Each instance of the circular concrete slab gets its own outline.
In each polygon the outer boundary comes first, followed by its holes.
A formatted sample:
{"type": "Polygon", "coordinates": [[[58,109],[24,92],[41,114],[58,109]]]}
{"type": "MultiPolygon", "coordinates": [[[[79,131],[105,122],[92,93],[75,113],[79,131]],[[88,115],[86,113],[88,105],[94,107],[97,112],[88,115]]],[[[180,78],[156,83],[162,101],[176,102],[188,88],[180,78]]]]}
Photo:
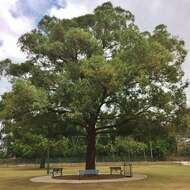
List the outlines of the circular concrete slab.
{"type": "Polygon", "coordinates": [[[84,180],[73,180],[57,179],[53,178],[50,176],[43,176],[31,178],[30,181],[37,183],[62,183],[73,184],[77,184],[94,183],[106,183],[119,182],[123,182],[132,181],[141,180],[147,178],[147,176],[145,175],[140,174],[136,174],[132,177],[127,177],[112,179],[100,179],[84,180]]]}

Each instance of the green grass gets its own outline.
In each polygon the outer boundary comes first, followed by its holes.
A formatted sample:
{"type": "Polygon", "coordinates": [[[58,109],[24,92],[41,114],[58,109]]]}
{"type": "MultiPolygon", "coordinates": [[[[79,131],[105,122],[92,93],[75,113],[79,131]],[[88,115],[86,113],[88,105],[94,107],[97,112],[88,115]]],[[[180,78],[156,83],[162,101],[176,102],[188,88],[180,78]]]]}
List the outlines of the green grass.
{"type": "MultiPolygon", "coordinates": [[[[34,176],[46,175],[45,170],[33,169],[32,168],[14,167],[9,168],[5,167],[0,167],[0,190],[90,190],[138,190],[182,190],[190,190],[190,166],[170,165],[134,165],[134,172],[138,173],[142,173],[148,175],[147,179],[141,181],[125,182],[112,183],[96,184],[80,184],[82,185],[74,184],[76,185],[68,184],[53,184],[33,183],[28,180],[34,176]]],[[[66,174],[76,173],[81,166],[68,166],[64,166],[66,174]]],[[[97,167],[103,172],[108,172],[109,167],[100,165],[97,167]]]]}

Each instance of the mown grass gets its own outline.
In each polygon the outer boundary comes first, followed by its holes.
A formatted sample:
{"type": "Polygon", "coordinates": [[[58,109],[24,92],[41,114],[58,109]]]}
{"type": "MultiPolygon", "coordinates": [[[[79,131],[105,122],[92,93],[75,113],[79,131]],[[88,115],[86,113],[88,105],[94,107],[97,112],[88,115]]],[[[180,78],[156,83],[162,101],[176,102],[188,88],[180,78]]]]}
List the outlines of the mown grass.
{"type": "MultiPolygon", "coordinates": [[[[125,182],[112,183],[96,184],[85,184],[77,185],[79,184],[74,185],[70,184],[55,184],[33,183],[29,181],[30,177],[37,176],[46,175],[46,171],[33,168],[13,167],[9,168],[5,167],[0,167],[0,190],[138,190],[183,190],[190,190],[190,166],[170,165],[157,165],[134,165],[134,173],[142,173],[148,175],[147,179],[141,181],[125,182]]],[[[77,165],[71,166],[65,165],[64,168],[67,174],[76,173],[81,166],[82,165],[77,165]]],[[[103,172],[108,172],[110,167],[100,165],[97,167],[103,172]]]]}

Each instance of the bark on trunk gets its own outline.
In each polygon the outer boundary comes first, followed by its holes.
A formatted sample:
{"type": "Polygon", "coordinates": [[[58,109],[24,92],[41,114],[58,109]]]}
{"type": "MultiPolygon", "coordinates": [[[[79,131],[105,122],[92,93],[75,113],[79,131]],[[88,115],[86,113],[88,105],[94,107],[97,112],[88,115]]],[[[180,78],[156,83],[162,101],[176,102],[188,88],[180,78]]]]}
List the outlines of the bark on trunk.
{"type": "Polygon", "coordinates": [[[95,163],[96,161],[96,135],[95,126],[91,127],[90,126],[87,130],[87,143],[86,158],[86,169],[95,169],[96,167],[95,163]]]}
{"type": "Polygon", "coordinates": [[[40,168],[43,169],[45,168],[45,158],[41,158],[40,163],[40,168]]]}

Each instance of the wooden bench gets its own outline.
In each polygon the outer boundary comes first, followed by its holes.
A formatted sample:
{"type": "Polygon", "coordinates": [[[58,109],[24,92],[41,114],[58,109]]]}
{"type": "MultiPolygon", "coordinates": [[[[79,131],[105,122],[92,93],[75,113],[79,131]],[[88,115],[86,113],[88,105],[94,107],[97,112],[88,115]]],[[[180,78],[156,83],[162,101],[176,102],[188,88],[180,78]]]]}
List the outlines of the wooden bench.
{"type": "Polygon", "coordinates": [[[121,176],[122,174],[122,168],[117,166],[118,167],[110,167],[110,173],[112,176],[113,172],[114,171],[119,172],[121,176]]]}
{"type": "Polygon", "coordinates": [[[50,168],[49,172],[52,177],[56,176],[54,175],[56,174],[60,174],[61,177],[63,174],[63,168],[50,168]]]}
{"type": "Polygon", "coordinates": [[[79,170],[79,176],[83,176],[94,175],[98,175],[99,174],[99,170],[93,169],[88,169],[86,170],[79,170]]]}

